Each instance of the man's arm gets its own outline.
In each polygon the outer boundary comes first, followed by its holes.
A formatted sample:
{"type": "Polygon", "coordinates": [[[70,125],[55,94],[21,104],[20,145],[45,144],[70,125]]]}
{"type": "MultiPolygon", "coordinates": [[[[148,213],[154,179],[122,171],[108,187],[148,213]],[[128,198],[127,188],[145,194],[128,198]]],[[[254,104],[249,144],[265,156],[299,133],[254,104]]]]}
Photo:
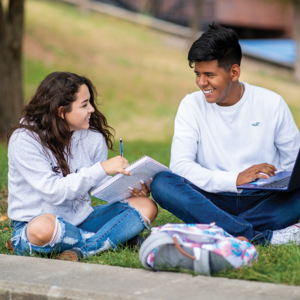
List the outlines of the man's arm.
{"type": "Polygon", "coordinates": [[[278,120],[275,132],[275,139],[274,137],[275,144],[280,154],[280,165],[280,169],[288,171],[292,171],[295,162],[300,146],[300,134],[289,108],[283,99],[281,97],[278,113],[278,120]]]}
{"type": "MultiPolygon", "coordinates": [[[[284,100],[280,97],[279,105],[277,110],[276,123],[276,127],[274,133],[274,143],[280,155],[280,159],[278,169],[281,170],[291,171],[294,165],[296,157],[298,153],[300,145],[300,135],[297,127],[295,123],[292,115],[287,105],[284,100]]],[[[276,175],[277,168],[274,166],[266,163],[253,166],[240,173],[237,179],[237,186],[247,183],[259,178],[268,178],[276,175]]]]}

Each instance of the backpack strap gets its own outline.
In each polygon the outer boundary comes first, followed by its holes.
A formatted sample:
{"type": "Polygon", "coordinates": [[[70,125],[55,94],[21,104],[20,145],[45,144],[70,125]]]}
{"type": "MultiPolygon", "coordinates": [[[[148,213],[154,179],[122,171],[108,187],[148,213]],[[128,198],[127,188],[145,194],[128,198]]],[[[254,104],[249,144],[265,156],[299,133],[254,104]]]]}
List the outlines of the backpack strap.
{"type": "Polygon", "coordinates": [[[181,253],[189,258],[193,259],[191,260],[196,260],[196,257],[191,255],[182,249],[179,243],[178,242],[177,238],[174,235],[173,237],[174,243],[178,251],[181,252],[181,253]]]}
{"type": "Polygon", "coordinates": [[[150,270],[154,270],[153,268],[148,265],[147,264],[147,257],[150,252],[156,248],[165,245],[170,244],[174,244],[173,238],[168,235],[169,234],[162,232],[160,232],[149,236],[142,244],[140,249],[139,256],[142,263],[145,268],[150,270]]]}

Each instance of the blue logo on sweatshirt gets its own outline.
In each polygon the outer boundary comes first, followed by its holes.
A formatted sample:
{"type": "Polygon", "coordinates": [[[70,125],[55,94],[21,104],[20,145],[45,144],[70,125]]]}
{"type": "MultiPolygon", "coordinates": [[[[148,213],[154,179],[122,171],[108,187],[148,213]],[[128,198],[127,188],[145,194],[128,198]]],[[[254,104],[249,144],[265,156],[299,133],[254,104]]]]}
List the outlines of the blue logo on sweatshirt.
{"type": "Polygon", "coordinates": [[[252,124],[252,126],[257,126],[261,123],[259,122],[255,122],[257,123],[252,124]]]}

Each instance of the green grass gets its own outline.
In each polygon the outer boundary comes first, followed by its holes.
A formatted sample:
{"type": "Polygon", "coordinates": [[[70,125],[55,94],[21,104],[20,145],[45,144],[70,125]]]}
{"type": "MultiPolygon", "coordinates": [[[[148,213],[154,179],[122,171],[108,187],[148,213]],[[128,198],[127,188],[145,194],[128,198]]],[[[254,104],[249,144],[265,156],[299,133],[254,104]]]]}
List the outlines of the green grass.
{"type": "Polygon", "coordinates": [[[232,270],[215,274],[216,277],[226,277],[234,279],[238,279],[258,281],[281,284],[296,285],[300,285],[300,245],[291,244],[290,245],[274,246],[259,246],[257,247],[259,254],[259,259],[258,263],[254,263],[252,268],[244,267],[239,270],[232,270]]]}
{"type": "Polygon", "coordinates": [[[23,59],[24,68],[25,72],[24,76],[25,80],[25,93],[26,97],[25,101],[27,102],[28,101],[30,96],[32,96],[38,85],[46,76],[52,72],[54,71],[45,64],[45,63],[38,60],[29,59],[28,57],[24,56],[23,59]]]}

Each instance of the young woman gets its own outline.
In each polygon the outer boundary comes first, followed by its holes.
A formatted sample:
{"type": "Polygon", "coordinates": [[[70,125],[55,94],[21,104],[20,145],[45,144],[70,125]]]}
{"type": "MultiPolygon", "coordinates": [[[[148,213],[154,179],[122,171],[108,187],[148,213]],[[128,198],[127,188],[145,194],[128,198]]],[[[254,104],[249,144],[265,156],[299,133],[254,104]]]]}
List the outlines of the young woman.
{"type": "Polygon", "coordinates": [[[77,260],[117,246],[133,238],[153,221],[157,213],[157,208],[154,202],[148,198],[150,190],[143,184],[143,191],[134,190],[132,199],[120,199],[120,202],[92,207],[89,192],[93,187],[108,179],[110,175],[117,173],[129,174],[125,169],[128,165],[128,161],[120,155],[107,160],[108,149],[113,147],[111,128],[103,114],[96,108],[96,90],[91,81],[85,77],[65,72],[56,72],[49,75],[42,81],[33,97],[23,110],[21,122],[8,133],[9,182],[8,215],[14,227],[12,242],[15,253],[19,255],[31,254],[35,252],[42,253],[61,252],[59,259],[77,260]]]}

